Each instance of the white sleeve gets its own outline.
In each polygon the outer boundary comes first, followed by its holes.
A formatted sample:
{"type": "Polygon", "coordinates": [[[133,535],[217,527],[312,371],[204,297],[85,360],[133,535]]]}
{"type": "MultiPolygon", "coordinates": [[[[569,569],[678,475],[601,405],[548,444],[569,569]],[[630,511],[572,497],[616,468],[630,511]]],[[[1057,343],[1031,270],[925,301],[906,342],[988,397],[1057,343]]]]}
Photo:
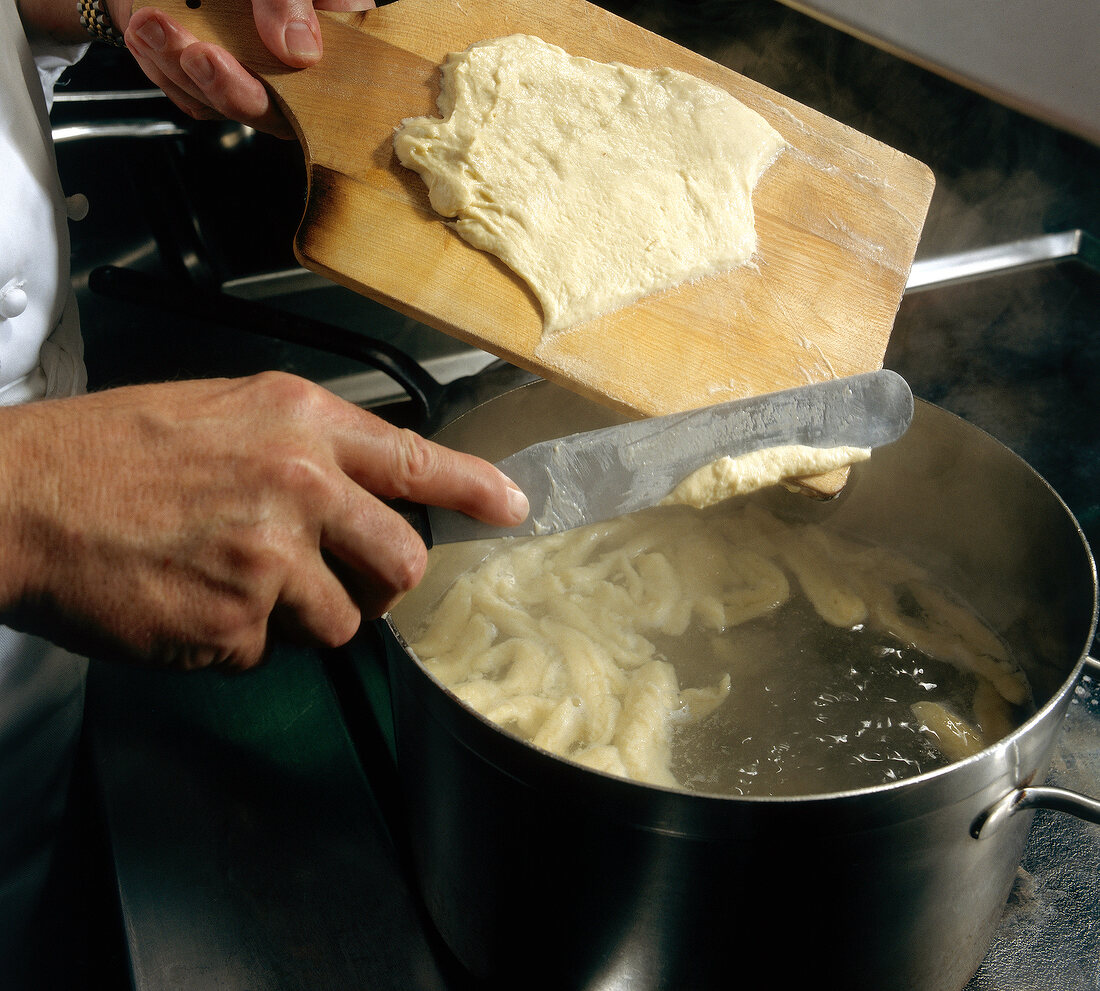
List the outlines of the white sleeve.
{"type": "Polygon", "coordinates": [[[89,49],[91,43],[84,43],[73,45],[64,45],[48,40],[31,43],[31,49],[42,87],[48,110],[52,108],[53,91],[58,79],[65,69],[79,61],[89,49]]]}

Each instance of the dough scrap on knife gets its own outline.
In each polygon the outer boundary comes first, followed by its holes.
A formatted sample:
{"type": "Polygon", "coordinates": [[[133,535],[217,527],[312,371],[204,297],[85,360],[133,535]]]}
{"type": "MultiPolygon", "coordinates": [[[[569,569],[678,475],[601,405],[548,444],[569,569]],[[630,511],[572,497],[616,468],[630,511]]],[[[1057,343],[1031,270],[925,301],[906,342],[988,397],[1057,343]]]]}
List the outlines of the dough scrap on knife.
{"type": "Polygon", "coordinates": [[[830,448],[817,448],[801,445],[783,445],[760,450],[736,457],[722,457],[698,469],[682,481],[662,501],[663,505],[680,504],[704,508],[738,495],[742,495],[791,479],[815,475],[866,460],[870,457],[871,449],[846,446],[830,448]]]}
{"type": "Polygon", "coordinates": [[[401,164],[418,172],[428,187],[432,207],[443,216],[457,218],[453,229],[471,245],[496,255],[527,282],[542,306],[545,332],[559,330],[622,307],[650,293],[737,267],[752,258],[756,242],[751,191],[784,146],[783,139],[763,118],[720,89],[686,73],[666,68],[647,70],[575,57],[531,35],[513,35],[477,43],[444,61],[438,107],[442,116],[405,119],[395,133],[394,146],[401,164]]]}

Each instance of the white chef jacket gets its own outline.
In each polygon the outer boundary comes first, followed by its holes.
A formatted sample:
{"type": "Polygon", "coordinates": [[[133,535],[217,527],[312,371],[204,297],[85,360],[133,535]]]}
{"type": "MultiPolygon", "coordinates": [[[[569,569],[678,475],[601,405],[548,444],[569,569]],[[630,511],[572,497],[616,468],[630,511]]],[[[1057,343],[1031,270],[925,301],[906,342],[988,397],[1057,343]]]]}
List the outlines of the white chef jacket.
{"type": "MultiPolygon", "coordinates": [[[[67,204],[57,174],[47,114],[53,86],[63,69],[81,56],[87,46],[32,45],[27,41],[13,0],[0,0],[0,405],[77,394],[86,385],[75,300],[70,284],[67,204]]],[[[0,626],[0,988],[26,987],[25,956],[33,944],[31,924],[50,865],[54,836],[61,817],[82,716],[86,662],[42,640],[0,626]]]]}

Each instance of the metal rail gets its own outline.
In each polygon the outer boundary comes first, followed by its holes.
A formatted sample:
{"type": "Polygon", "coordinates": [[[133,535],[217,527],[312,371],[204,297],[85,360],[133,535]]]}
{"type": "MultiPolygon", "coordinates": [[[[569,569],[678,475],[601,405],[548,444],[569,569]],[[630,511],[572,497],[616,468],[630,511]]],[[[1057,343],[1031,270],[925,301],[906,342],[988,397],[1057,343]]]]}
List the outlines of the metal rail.
{"type": "Polygon", "coordinates": [[[1100,239],[1081,229],[1074,229],[914,262],[906,287],[906,294],[913,293],[1026,268],[1066,261],[1077,261],[1100,271],[1100,239]]]}

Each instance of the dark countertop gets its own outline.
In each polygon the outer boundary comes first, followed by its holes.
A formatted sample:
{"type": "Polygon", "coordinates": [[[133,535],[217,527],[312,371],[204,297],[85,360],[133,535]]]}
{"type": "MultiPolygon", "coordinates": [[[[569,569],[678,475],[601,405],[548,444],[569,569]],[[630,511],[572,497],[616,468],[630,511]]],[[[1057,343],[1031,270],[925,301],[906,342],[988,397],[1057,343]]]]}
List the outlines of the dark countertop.
{"type": "Polygon", "coordinates": [[[279,650],[262,669],[240,676],[136,672],[102,664],[91,671],[88,705],[95,718],[92,740],[116,872],[134,985],[140,989],[287,988],[436,988],[444,986],[384,819],[367,781],[322,660],[312,653],[279,650]]]}

